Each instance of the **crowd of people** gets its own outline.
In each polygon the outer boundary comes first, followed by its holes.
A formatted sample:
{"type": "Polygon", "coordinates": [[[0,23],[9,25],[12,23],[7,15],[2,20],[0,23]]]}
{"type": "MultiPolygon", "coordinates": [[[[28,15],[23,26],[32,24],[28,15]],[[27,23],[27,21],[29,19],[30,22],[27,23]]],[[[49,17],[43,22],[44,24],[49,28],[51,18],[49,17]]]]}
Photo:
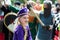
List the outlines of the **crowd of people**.
{"type": "MultiPolygon", "coordinates": [[[[8,27],[11,27],[12,26],[14,30],[12,31],[14,32],[11,32],[6,28],[4,24],[0,25],[3,27],[1,27],[0,28],[2,28],[1,31],[2,29],[1,33],[2,31],[5,35],[5,40],[9,40],[9,37],[7,36],[11,36],[10,39],[11,40],[60,40],[60,4],[57,0],[56,3],[53,4],[51,0],[44,0],[43,4],[40,4],[40,0],[37,0],[35,3],[33,0],[25,1],[25,3],[22,3],[18,1],[14,2],[14,4],[10,4],[12,3],[10,2],[11,3],[5,2],[6,0],[4,2],[3,4],[3,0],[0,0],[0,16],[1,14],[3,15],[4,14],[4,16],[9,13],[12,12],[16,13],[17,17],[12,23],[14,25],[9,26],[8,24],[8,27]],[[9,33],[12,35],[7,34],[9,33]],[[3,14],[2,14],[2,13],[3,13],[3,14]]],[[[3,23],[4,22],[4,18],[2,22],[3,23]]],[[[9,23],[8,21],[7,23],[9,23]]],[[[0,22],[0,24],[1,24],[1,23],[0,22]]]]}

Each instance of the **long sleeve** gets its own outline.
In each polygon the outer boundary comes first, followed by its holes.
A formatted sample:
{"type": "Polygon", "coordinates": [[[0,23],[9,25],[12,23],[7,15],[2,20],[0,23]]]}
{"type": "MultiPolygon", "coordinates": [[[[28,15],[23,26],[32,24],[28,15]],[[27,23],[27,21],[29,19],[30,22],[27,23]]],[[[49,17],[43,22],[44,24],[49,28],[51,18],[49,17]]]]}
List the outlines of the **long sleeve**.
{"type": "Polygon", "coordinates": [[[10,5],[9,5],[5,8],[3,5],[0,9],[6,13],[8,13],[12,11],[13,12],[17,13],[20,9],[14,6],[10,5]]]}
{"type": "Polygon", "coordinates": [[[20,10],[20,9],[14,6],[10,5],[8,6],[9,10],[10,10],[16,13],[20,10]]]}
{"type": "Polygon", "coordinates": [[[16,32],[14,32],[13,39],[13,40],[17,40],[17,36],[16,32]]]}
{"type": "Polygon", "coordinates": [[[28,35],[27,40],[32,40],[32,38],[30,30],[28,30],[28,35]]]}
{"type": "Polygon", "coordinates": [[[16,30],[13,36],[13,40],[24,40],[24,32],[22,28],[20,28],[22,27],[18,28],[17,32],[16,30]]]}

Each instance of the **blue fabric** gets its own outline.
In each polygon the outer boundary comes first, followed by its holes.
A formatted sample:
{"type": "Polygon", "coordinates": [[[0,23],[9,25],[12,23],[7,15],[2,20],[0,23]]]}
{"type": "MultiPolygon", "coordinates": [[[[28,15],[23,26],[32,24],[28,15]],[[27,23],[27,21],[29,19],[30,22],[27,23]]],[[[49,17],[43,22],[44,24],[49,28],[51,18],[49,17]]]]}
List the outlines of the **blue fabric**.
{"type": "MultiPolygon", "coordinates": [[[[24,32],[25,34],[23,27],[20,25],[18,25],[15,31],[13,36],[13,40],[24,40],[24,32]]],[[[31,34],[28,26],[26,26],[26,29],[28,33],[27,36],[28,34],[27,39],[28,40],[32,40],[31,34]]]]}
{"type": "MultiPolygon", "coordinates": [[[[43,29],[40,23],[38,23],[38,28],[37,37],[41,40],[51,40],[52,32],[52,30],[47,30],[43,29]]],[[[39,18],[40,16],[40,18],[45,25],[52,25],[53,24],[53,20],[52,22],[53,18],[52,15],[49,15],[49,17],[45,18],[43,14],[45,13],[41,12],[39,18]]]]}

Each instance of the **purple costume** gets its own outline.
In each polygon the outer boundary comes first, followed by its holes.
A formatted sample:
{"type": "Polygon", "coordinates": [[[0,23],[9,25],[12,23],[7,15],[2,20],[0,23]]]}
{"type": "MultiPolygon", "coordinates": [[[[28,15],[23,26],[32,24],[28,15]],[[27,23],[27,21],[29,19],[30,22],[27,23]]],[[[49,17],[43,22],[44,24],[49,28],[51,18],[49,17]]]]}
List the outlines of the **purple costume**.
{"type": "MultiPolygon", "coordinates": [[[[24,33],[25,33],[23,28],[22,25],[18,25],[15,31],[13,36],[13,40],[24,40],[24,33]]],[[[28,33],[27,35],[28,35],[26,40],[32,40],[31,34],[29,28],[29,26],[26,26],[26,29],[28,33]]]]}
{"type": "MultiPolygon", "coordinates": [[[[22,25],[18,25],[15,31],[14,30],[13,40],[24,40],[25,36],[23,35],[25,35],[25,31],[22,25]]],[[[19,11],[18,16],[18,17],[22,15],[26,15],[28,13],[28,9],[27,8],[23,8],[23,9],[19,11]]],[[[27,34],[26,40],[32,40],[31,33],[30,34],[29,26],[26,26],[27,34]]]]}

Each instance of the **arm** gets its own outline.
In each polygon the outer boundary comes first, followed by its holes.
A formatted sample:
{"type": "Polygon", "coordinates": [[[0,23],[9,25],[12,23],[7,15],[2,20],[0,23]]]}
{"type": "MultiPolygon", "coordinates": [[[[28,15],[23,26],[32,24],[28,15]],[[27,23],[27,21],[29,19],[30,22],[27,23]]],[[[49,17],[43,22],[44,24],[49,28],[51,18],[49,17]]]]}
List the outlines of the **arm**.
{"type": "Polygon", "coordinates": [[[20,10],[20,9],[14,6],[10,5],[8,6],[9,10],[10,10],[16,13],[20,10]]]}
{"type": "Polygon", "coordinates": [[[30,30],[28,30],[28,38],[27,36],[28,39],[26,40],[32,40],[32,38],[30,30]]]}
{"type": "Polygon", "coordinates": [[[17,29],[17,33],[16,31],[13,36],[13,40],[24,40],[24,35],[22,30],[21,27],[18,31],[17,29]]]}
{"type": "Polygon", "coordinates": [[[54,17],[53,16],[51,23],[51,25],[49,25],[49,30],[52,30],[53,28],[54,21],[54,17]]]}
{"type": "Polygon", "coordinates": [[[3,6],[0,0],[0,6],[1,10],[5,11],[6,9],[7,8],[13,12],[17,13],[20,9],[12,5],[4,4],[3,6]]]}
{"type": "Polygon", "coordinates": [[[43,26],[44,26],[46,25],[42,22],[37,13],[34,13],[33,9],[31,8],[30,8],[32,13],[33,13],[34,16],[38,19],[39,23],[43,26]]]}
{"type": "Polygon", "coordinates": [[[17,36],[16,32],[14,32],[13,39],[13,40],[17,40],[17,36]]]}

